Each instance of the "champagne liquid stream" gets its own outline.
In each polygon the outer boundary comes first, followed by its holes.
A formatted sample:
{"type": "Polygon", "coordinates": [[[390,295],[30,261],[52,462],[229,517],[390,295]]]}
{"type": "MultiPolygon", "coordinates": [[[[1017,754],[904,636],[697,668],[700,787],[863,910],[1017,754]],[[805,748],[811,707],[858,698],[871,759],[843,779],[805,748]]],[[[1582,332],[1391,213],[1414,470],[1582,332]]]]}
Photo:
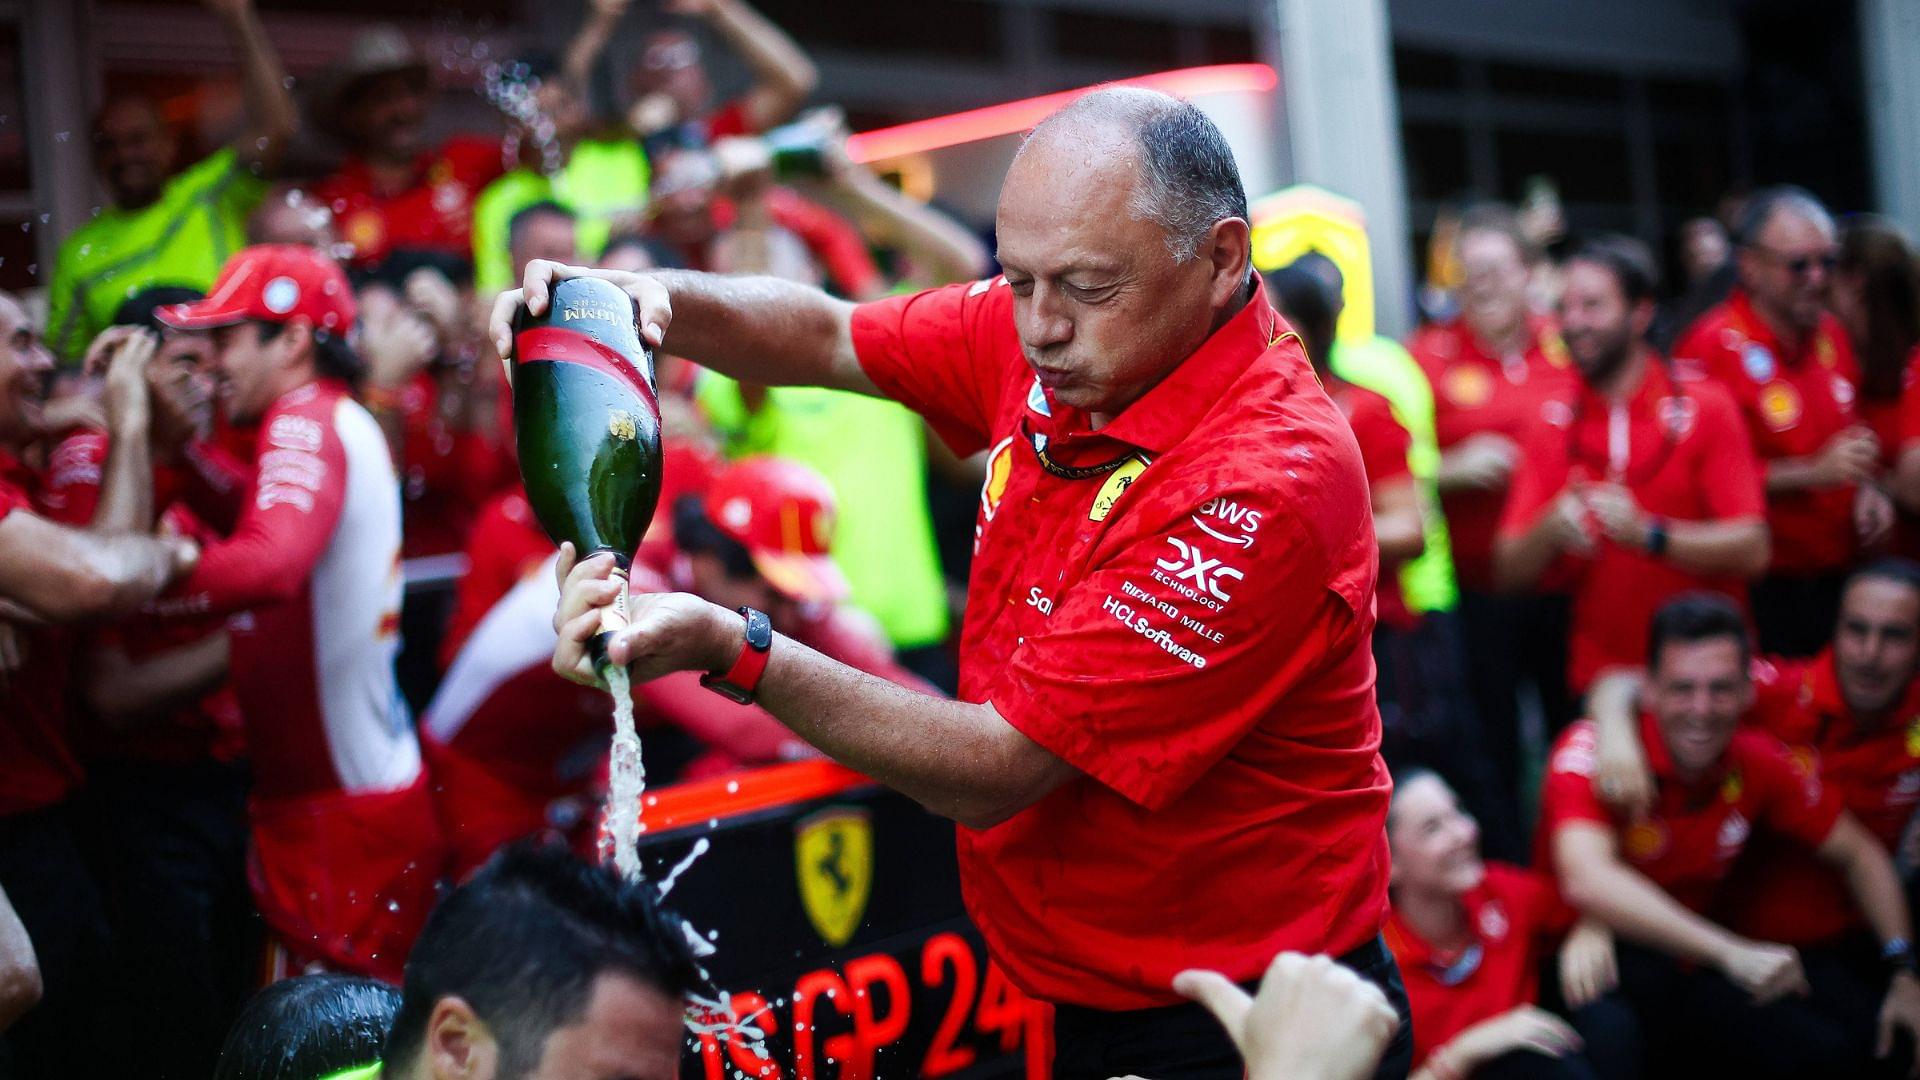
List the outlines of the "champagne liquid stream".
{"type": "Polygon", "coordinates": [[[605,674],[614,705],[614,733],[610,749],[607,819],[614,865],[622,877],[630,881],[638,880],[642,874],[637,847],[640,833],[640,816],[645,786],[645,773],[640,742],[635,732],[633,707],[629,674],[624,666],[610,666],[605,674]]]}

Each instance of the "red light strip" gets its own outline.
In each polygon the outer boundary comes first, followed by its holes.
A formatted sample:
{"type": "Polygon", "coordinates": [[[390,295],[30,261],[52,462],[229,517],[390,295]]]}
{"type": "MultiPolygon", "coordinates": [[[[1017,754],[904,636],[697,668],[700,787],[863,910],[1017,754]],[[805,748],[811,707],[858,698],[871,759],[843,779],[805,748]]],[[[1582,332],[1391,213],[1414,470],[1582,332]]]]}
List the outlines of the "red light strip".
{"type": "MultiPolygon", "coordinates": [[[[1025,131],[1065,104],[1098,87],[1085,87],[921,120],[851,136],[846,146],[850,157],[857,162],[867,163],[1025,131]]],[[[1189,68],[1157,73],[1100,85],[1147,87],[1185,98],[1229,92],[1271,92],[1278,84],[1274,69],[1264,64],[1248,63],[1189,68]]]]}

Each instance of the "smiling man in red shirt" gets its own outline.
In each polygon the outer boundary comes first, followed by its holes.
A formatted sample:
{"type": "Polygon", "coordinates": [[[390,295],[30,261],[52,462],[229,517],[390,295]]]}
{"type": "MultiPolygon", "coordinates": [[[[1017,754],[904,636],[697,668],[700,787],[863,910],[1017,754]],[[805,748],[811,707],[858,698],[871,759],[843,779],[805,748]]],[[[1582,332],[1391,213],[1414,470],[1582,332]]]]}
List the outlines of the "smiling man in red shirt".
{"type": "Polygon", "coordinates": [[[1684,376],[1709,379],[1726,389],[1740,407],[1765,470],[1772,557],[1768,577],[1753,589],[1753,606],[1762,651],[1801,657],[1818,652],[1837,611],[1839,586],[1859,550],[1882,541],[1894,523],[1893,503],[1874,481],[1881,448],[1857,410],[1858,367],[1845,329],[1824,305],[1836,258],[1835,225],[1824,207],[1805,190],[1783,186],[1757,192],[1749,201],[1740,227],[1739,285],[1727,301],[1703,315],[1674,346],[1676,366],[1684,376]]]}
{"type": "MultiPolygon", "coordinates": [[[[1370,641],[1377,556],[1366,487],[1355,439],[1251,273],[1244,190],[1221,133],[1193,107],[1152,91],[1106,90],[1083,98],[1038,127],[1009,170],[997,216],[1003,276],[856,307],[792,283],[686,274],[608,275],[633,295],[644,334],[674,352],[748,381],[824,385],[894,398],[919,411],[958,453],[990,452],[962,648],[961,700],[936,702],[838,664],[783,637],[743,648],[742,617],[688,595],[643,596],[611,653],[641,680],[679,669],[719,672],[816,747],[956,820],[964,899],[996,959],[1024,990],[1057,1005],[1055,1076],[1241,1077],[1242,1063],[1210,1015],[1172,992],[1173,975],[1198,965],[1250,983],[1280,949],[1331,953],[1381,986],[1404,1016],[1405,992],[1381,940],[1387,870],[1383,826],[1389,781],[1379,756],[1370,641]]],[[[575,567],[561,598],[557,668],[591,680],[580,646],[615,591],[604,559],[575,567]]],[[[535,263],[525,300],[543,309],[552,277],[587,271],[535,263]]],[[[515,293],[496,306],[494,336],[506,355],[515,293]]],[[[1383,1070],[1403,1075],[1411,1046],[1404,1028],[1383,1070]]]]}
{"type": "Polygon", "coordinates": [[[1676,383],[1665,362],[1643,343],[1654,314],[1655,277],[1649,254],[1633,241],[1611,238],[1594,241],[1574,254],[1563,267],[1562,328],[1581,379],[1557,411],[1531,433],[1507,503],[1498,546],[1497,575],[1508,588],[1533,588],[1550,576],[1564,575],[1573,592],[1569,685],[1581,694],[1605,667],[1638,665],[1643,659],[1649,619],[1667,599],[1691,590],[1710,589],[1744,601],[1747,577],[1757,576],[1767,565],[1767,538],[1760,470],[1734,405],[1717,385],[1676,383]]]}
{"type": "Polygon", "coordinates": [[[1645,1031],[1648,1061],[1747,1076],[1862,1075],[1873,1053],[1886,1058],[1897,1031],[1920,1031],[1920,978],[1915,977],[1909,907],[1887,851],[1818,779],[1795,767],[1781,743],[1763,732],[1738,729],[1738,719],[1754,700],[1743,615],[1722,597],[1696,594],[1675,599],[1655,616],[1650,632],[1646,707],[1638,729],[1655,782],[1650,809],[1635,816],[1603,805],[1595,790],[1597,746],[1593,724],[1584,721],[1570,728],[1553,750],[1542,789],[1541,848],[1570,904],[1618,934],[1620,985],[1645,1031]],[[1728,874],[1754,838],[1770,834],[1815,855],[1845,878],[1849,896],[1899,969],[1880,1002],[1810,975],[1798,951],[1786,945],[1737,933],[1709,917],[1726,894],[1728,874]]]}

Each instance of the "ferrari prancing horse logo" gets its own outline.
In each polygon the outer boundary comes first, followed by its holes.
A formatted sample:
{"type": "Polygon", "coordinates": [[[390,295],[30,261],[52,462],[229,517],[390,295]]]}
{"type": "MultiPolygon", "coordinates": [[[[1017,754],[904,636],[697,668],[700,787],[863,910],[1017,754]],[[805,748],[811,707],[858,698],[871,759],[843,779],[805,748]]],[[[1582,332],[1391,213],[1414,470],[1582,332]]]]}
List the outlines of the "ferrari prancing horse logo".
{"type": "Polygon", "coordinates": [[[835,948],[845,945],[859,927],[869,902],[873,877],[873,842],[871,816],[867,810],[850,807],[834,807],[815,813],[795,824],[795,865],[800,897],[809,920],[824,942],[835,948]]]}

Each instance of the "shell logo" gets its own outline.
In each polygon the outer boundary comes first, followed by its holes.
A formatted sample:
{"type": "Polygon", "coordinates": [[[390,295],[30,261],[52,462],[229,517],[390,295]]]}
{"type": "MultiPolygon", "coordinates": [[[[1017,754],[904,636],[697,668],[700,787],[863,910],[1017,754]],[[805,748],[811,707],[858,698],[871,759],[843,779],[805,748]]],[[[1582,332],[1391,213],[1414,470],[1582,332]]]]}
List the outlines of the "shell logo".
{"type": "Polygon", "coordinates": [[[1722,784],[1720,794],[1723,801],[1729,804],[1738,803],[1744,792],[1744,780],[1741,772],[1737,769],[1728,773],[1722,784]]]}
{"type": "Polygon", "coordinates": [[[1628,829],[1623,839],[1623,846],[1628,857],[1635,861],[1646,861],[1656,858],[1666,849],[1667,835],[1665,828],[1657,822],[1650,821],[1635,824],[1628,829]]]}
{"type": "Polygon", "coordinates": [[[1802,401],[1797,391],[1791,384],[1776,382],[1768,385],[1760,391],[1758,404],[1761,414],[1770,427],[1776,431],[1784,431],[1793,427],[1802,416],[1802,401]]]}
{"type": "Polygon", "coordinates": [[[1443,389],[1449,399],[1460,407],[1471,408],[1486,404],[1492,397],[1494,388],[1491,376],[1482,368],[1472,365],[1462,365],[1451,369],[1445,374],[1443,389]]]}
{"type": "Polygon", "coordinates": [[[1013,461],[1013,436],[1009,436],[994,446],[990,453],[981,494],[981,513],[984,522],[992,521],[1003,498],[1010,479],[1013,461]]]}

